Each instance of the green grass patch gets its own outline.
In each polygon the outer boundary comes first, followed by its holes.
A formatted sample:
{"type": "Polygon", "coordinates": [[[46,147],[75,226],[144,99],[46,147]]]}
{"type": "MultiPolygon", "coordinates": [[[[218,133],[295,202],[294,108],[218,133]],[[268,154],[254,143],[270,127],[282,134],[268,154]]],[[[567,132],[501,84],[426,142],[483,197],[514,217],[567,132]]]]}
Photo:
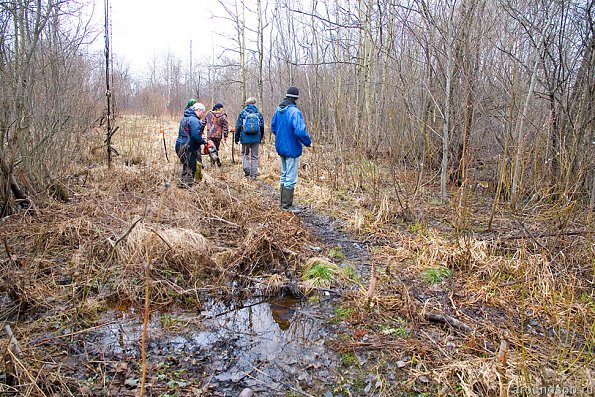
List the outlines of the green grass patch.
{"type": "Polygon", "coordinates": [[[331,248],[328,253],[328,256],[331,258],[343,260],[341,259],[345,259],[346,256],[345,255],[342,251],[342,247],[338,246],[331,248]]]}
{"type": "Polygon", "coordinates": [[[316,288],[328,288],[335,283],[338,278],[344,281],[355,281],[357,274],[353,268],[342,268],[335,264],[323,258],[311,258],[306,265],[302,274],[302,278],[306,283],[307,287],[316,288]]]}
{"type": "Polygon", "coordinates": [[[347,319],[352,313],[352,309],[339,306],[335,308],[335,312],[333,317],[332,317],[331,321],[335,323],[339,323],[347,319]]]}
{"type": "Polygon", "coordinates": [[[403,337],[407,337],[409,334],[409,330],[404,326],[390,327],[381,325],[380,327],[379,327],[382,334],[387,335],[391,335],[403,337]]]}
{"type": "Polygon", "coordinates": [[[419,222],[413,222],[415,223],[410,223],[407,227],[408,231],[414,234],[426,235],[428,234],[428,230],[427,226],[423,223],[419,222]]]}
{"type": "Polygon", "coordinates": [[[421,275],[423,280],[429,284],[434,285],[440,283],[445,279],[451,277],[452,271],[445,267],[437,267],[431,268],[425,270],[421,275]]]}
{"type": "Polygon", "coordinates": [[[340,359],[343,366],[349,367],[357,365],[359,365],[359,361],[355,353],[351,352],[346,352],[341,355],[340,359]]]}

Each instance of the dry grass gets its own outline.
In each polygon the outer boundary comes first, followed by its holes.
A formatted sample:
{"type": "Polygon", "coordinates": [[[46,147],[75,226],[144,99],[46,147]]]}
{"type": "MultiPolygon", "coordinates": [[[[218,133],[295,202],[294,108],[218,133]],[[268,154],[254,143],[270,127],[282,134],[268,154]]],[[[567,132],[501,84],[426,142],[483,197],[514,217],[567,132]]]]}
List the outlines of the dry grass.
{"type": "MultiPolygon", "coordinates": [[[[1,318],[12,323],[14,334],[23,351],[22,357],[8,357],[4,362],[12,364],[1,371],[14,377],[0,382],[0,391],[10,393],[12,389],[22,395],[61,394],[69,388],[83,392],[75,375],[69,369],[42,363],[54,363],[53,354],[62,350],[61,338],[74,331],[83,333],[95,326],[106,309],[143,305],[145,269],[151,260],[151,279],[150,300],[152,309],[181,306],[199,310],[210,292],[225,292],[233,282],[273,293],[292,281],[286,274],[297,274],[302,262],[304,247],[313,244],[296,217],[278,210],[273,198],[262,197],[244,178],[239,164],[232,165],[229,145],[223,149],[224,168],[206,170],[203,182],[188,190],[176,189],[177,157],[172,150],[178,121],[161,121],[166,127],[170,162],[165,160],[158,122],[137,118],[126,118],[115,137],[115,145],[120,153],[111,168],[105,167],[98,151],[83,154],[87,162],[63,179],[71,200],[65,203],[49,199],[40,203],[38,215],[17,214],[4,219],[0,227],[4,249],[0,257],[0,292],[8,297],[0,302],[1,318]]],[[[14,351],[4,336],[0,341],[5,356],[14,351]]]]}
{"type": "MultiPolygon", "coordinates": [[[[486,228],[492,204],[490,194],[478,185],[473,185],[452,200],[453,206],[440,204],[436,187],[431,182],[417,186],[417,174],[399,173],[400,200],[415,208],[416,218],[410,220],[397,198],[391,172],[385,167],[367,168],[353,159],[344,159],[342,173],[334,178],[345,181],[335,190],[313,177],[332,164],[316,164],[320,169],[305,175],[303,185],[316,194],[307,201],[321,211],[329,211],[343,219],[348,229],[369,241],[379,277],[375,295],[370,303],[365,288],[347,304],[354,310],[349,321],[354,333],[347,342],[341,340],[340,349],[362,351],[377,350],[380,362],[406,361],[406,367],[399,371],[404,378],[400,390],[416,385],[423,390],[431,389],[438,395],[486,396],[527,395],[532,392],[525,387],[554,386],[573,388],[580,395],[588,395],[593,389],[593,363],[595,343],[595,297],[592,284],[595,274],[594,228],[592,214],[562,203],[538,204],[523,209],[522,228],[517,214],[510,213],[504,205],[497,206],[491,232],[486,228]],[[383,325],[397,318],[406,322],[407,336],[383,333],[383,325]],[[425,271],[440,268],[449,269],[453,274],[434,285],[424,279],[425,271]],[[433,323],[431,314],[447,316],[470,328],[471,332],[462,331],[457,323],[433,323]],[[565,236],[565,230],[584,230],[582,234],[565,236]],[[366,329],[367,341],[360,340],[362,325],[366,329]],[[329,209],[328,202],[337,204],[329,209]]],[[[396,390],[387,387],[381,395],[398,395],[396,390]]],[[[302,163],[311,162],[307,153],[302,163]]]]}
{"type": "MultiPolygon", "coordinates": [[[[524,230],[518,227],[518,217],[498,205],[493,224],[496,233],[485,231],[492,204],[488,192],[475,191],[473,201],[466,193],[451,206],[438,201],[433,179],[419,185],[416,173],[399,173],[400,184],[397,190],[390,170],[366,161],[335,161],[315,153],[318,163],[307,149],[302,160],[296,200],[344,219],[346,228],[369,243],[377,276],[377,285],[345,296],[344,305],[353,309],[347,323],[353,333],[336,345],[343,351],[376,351],[380,374],[386,374],[388,363],[398,371],[398,386],[385,381],[379,395],[398,395],[404,390],[432,390],[432,395],[509,396],[527,386],[593,387],[593,346],[595,339],[594,251],[592,214],[577,213],[578,208],[564,207],[557,218],[551,205],[525,210],[524,230]],[[432,284],[424,280],[423,273],[435,268],[448,268],[453,274],[432,284]],[[589,232],[571,236],[547,232],[563,225],[589,232]],[[397,201],[396,192],[400,192],[401,201],[414,210],[414,220],[397,201]]],[[[38,215],[15,214],[1,222],[0,292],[7,297],[0,302],[1,318],[13,324],[14,334],[24,353],[19,358],[7,336],[0,339],[4,354],[3,372],[13,377],[0,386],[1,392],[25,395],[59,394],[68,389],[84,394],[76,376],[63,370],[53,356],[68,348],[61,338],[93,328],[106,308],[140,304],[144,298],[144,270],[151,259],[151,308],[179,305],[198,309],[209,291],[225,292],[232,283],[275,294],[296,280],[290,278],[320,262],[337,277],[337,267],[324,258],[310,258],[303,248],[314,244],[297,217],[277,210],[276,198],[266,197],[244,178],[239,164],[231,165],[231,144],[222,146],[223,169],[207,169],[204,181],[188,191],[175,188],[177,158],[172,150],[178,120],[125,119],[114,139],[121,154],[109,170],[96,152],[85,153],[86,164],[79,164],[63,181],[71,199],[67,203],[51,200],[40,203],[38,215]],[[158,126],[165,126],[170,162],[166,161],[158,126]]],[[[261,147],[260,180],[277,187],[278,160],[271,142],[261,147]]],[[[334,288],[336,277],[308,288],[334,288]]]]}

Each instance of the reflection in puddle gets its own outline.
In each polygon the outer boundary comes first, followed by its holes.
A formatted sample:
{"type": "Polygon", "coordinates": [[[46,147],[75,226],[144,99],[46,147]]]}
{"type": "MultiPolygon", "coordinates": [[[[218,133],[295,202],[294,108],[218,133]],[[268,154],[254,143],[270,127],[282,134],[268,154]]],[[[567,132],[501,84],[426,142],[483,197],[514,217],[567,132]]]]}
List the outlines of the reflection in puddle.
{"type": "MultiPolygon", "coordinates": [[[[231,307],[220,302],[214,302],[198,316],[194,313],[184,312],[173,314],[152,314],[149,325],[147,351],[150,360],[157,360],[161,357],[172,355],[201,364],[201,370],[213,375],[210,382],[225,390],[235,391],[247,385],[255,390],[282,392],[288,390],[287,385],[305,384],[309,388],[317,381],[316,375],[326,384],[333,359],[324,344],[328,335],[321,318],[309,313],[313,304],[300,302],[290,298],[277,298],[267,301],[246,301],[239,307],[231,307]],[[315,376],[307,371],[312,368],[317,368],[315,376]],[[167,316],[168,321],[164,321],[163,316],[167,316]]],[[[121,323],[106,326],[94,345],[106,354],[119,354],[140,357],[140,337],[142,330],[142,317],[120,311],[121,323]]],[[[320,307],[315,311],[320,314],[320,307]]]]}
{"type": "Polygon", "coordinates": [[[278,324],[279,328],[283,331],[289,330],[290,321],[295,312],[293,308],[297,301],[289,298],[285,298],[269,302],[269,306],[273,320],[278,324]]]}

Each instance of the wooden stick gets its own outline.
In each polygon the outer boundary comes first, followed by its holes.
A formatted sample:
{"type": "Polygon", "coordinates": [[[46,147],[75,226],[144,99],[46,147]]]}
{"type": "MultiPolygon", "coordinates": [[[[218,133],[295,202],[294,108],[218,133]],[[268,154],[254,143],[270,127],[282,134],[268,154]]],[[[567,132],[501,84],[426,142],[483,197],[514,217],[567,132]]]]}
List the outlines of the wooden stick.
{"type": "Polygon", "coordinates": [[[590,232],[587,230],[574,230],[565,232],[561,232],[545,233],[535,235],[531,233],[525,228],[523,227],[526,232],[526,234],[510,236],[500,237],[499,240],[502,241],[521,239],[529,237],[533,239],[540,238],[548,237],[567,236],[584,235],[590,232]]]}
{"type": "Polygon", "coordinates": [[[10,340],[10,344],[17,355],[20,356],[22,355],[22,350],[20,346],[11,329],[10,325],[6,324],[4,327],[4,329],[8,336],[10,340]]]}
{"type": "Polygon", "coordinates": [[[59,339],[80,334],[84,333],[109,325],[116,323],[116,320],[112,320],[95,326],[78,331],[73,332],[66,334],[61,335],[53,336],[39,340],[33,345],[30,347],[36,347],[55,339],[59,339]]]}
{"type": "Polygon", "coordinates": [[[426,319],[432,322],[444,323],[449,325],[456,329],[464,332],[469,333],[473,332],[473,329],[464,323],[459,320],[455,318],[445,314],[431,313],[427,313],[425,316],[426,319]]]}

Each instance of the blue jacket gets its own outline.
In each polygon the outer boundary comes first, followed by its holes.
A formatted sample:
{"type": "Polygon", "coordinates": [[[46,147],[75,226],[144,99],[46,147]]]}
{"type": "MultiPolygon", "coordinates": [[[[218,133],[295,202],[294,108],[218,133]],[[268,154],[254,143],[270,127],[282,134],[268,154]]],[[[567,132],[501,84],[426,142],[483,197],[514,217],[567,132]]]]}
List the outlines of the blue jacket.
{"type": "Polygon", "coordinates": [[[242,111],[238,116],[236,124],[236,129],[234,139],[236,143],[240,142],[244,144],[261,143],[264,135],[264,120],[262,114],[258,110],[256,106],[252,104],[248,104],[242,111]],[[258,113],[260,132],[257,134],[245,134],[242,128],[244,119],[248,113],[258,113]]]}
{"type": "Polygon", "coordinates": [[[276,136],[275,143],[276,150],[279,155],[294,158],[300,157],[302,153],[302,144],[306,146],[310,146],[312,142],[310,136],[306,130],[306,126],[301,112],[296,106],[294,102],[286,99],[278,107],[271,121],[271,131],[276,136]]]}
{"type": "Polygon", "coordinates": [[[189,144],[189,150],[199,150],[201,145],[206,143],[202,135],[204,128],[204,126],[198,117],[196,113],[192,108],[189,108],[184,111],[184,115],[180,122],[178,137],[176,141],[176,146],[189,144]]]}

